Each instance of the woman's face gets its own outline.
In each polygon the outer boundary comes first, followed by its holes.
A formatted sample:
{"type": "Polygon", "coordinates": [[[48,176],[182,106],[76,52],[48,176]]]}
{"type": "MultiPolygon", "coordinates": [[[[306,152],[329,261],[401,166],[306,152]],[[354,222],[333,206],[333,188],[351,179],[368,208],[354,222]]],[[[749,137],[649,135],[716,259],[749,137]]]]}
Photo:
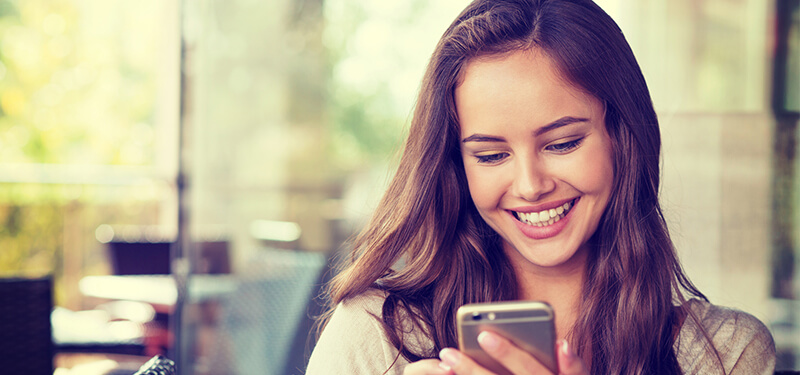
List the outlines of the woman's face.
{"type": "Polygon", "coordinates": [[[613,182],[612,145],[604,123],[604,108],[601,102],[561,78],[553,62],[544,54],[535,50],[474,59],[466,66],[462,83],[454,92],[460,125],[461,152],[472,199],[481,216],[504,240],[504,249],[515,266],[533,270],[584,264],[588,241],[595,231],[609,200],[613,182]]]}

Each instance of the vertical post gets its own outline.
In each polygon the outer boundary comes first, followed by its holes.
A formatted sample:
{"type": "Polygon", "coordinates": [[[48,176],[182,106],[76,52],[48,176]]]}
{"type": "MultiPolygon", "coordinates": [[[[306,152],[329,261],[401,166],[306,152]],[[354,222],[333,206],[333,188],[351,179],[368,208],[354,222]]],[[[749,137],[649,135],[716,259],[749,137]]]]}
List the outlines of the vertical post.
{"type": "Polygon", "coordinates": [[[798,54],[800,51],[792,50],[789,43],[793,17],[800,11],[800,0],[777,0],[776,7],[775,47],[774,51],[772,108],[775,118],[775,129],[773,137],[774,155],[773,159],[772,208],[773,279],[771,295],[776,298],[794,299],[795,293],[793,286],[795,271],[795,248],[794,197],[796,185],[796,155],[798,120],[800,120],[800,103],[790,103],[787,99],[797,94],[798,77],[789,74],[789,64],[791,53],[798,54]]]}
{"type": "Polygon", "coordinates": [[[189,189],[189,180],[186,167],[189,163],[190,153],[187,147],[188,126],[185,114],[187,104],[186,49],[185,27],[186,7],[186,0],[177,0],[178,4],[178,29],[180,41],[180,51],[178,135],[178,162],[175,182],[178,208],[177,217],[177,233],[170,250],[171,272],[174,279],[177,291],[177,296],[170,320],[170,331],[172,335],[172,343],[170,357],[175,361],[178,373],[183,375],[192,373],[186,345],[188,341],[184,339],[185,331],[184,312],[188,294],[188,286],[192,271],[189,259],[191,252],[191,243],[188,195],[189,189]]]}
{"type": "MultiPolygon", "coordinates": [[[[773,298],[787,300],[795,300],[797,292],[796,287],[796,235],[795,196],[798,185],[797,178],[797,133],[800,120],[800,56],[800,19],[800,0],[776,0],[774,38],[772,110],[775,117],[775,126],[773,138],[772,218],[771,223],[772,237],[772,269],[773,279],[771,293],[773,298]]],[[[777,368],[795,368],[797,349],[795,344],[777,343],[777,368]]],[[[791,302],[786,312],[793,325],[793,332],[798,331],[798,313],[791,302]]]]}

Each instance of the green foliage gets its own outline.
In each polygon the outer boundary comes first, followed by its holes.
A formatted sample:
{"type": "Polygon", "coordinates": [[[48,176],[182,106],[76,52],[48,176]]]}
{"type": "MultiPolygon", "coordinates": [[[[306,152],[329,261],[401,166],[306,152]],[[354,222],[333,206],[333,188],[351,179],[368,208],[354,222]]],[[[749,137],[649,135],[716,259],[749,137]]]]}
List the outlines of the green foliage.
{"type": "MultiPolygon", "coordinates": [[[[158,199],[138,185],[128,189],[98,188],[87,185],[68,185],[54,184],[38,164],[153,166],[156,162],[155,142],[156,84],[158,78],[163,28],[158,27],[159,18],[153,18],[162,2],[155,0],[129,2],[98,0],[0,0],[0,129],[0,167],[12,165],[31,165],[30,169],[1,168],[0,182],[0,275],[37,276],[48,274],[55,275],[57,299],[64,303],[66,289],[77,289],[77,285],[63,286],[63,272],[82,273],[89,269],[98,270],[97,263],[105,260],[95,254],[100,247],[92,234],[99,223],[153,223],[155,215],[140,215],[134,210],[124,210],[130,206],[146,207],[158,199]],[[71,255],[75,259],[63,259],[67,246],[71,255]]],[[[72,281],[81,275],[70,275],[72,281]]]]}
{"type": "Polygon", "coordinates": [[[0,13],[0,34],[4,46],[0,60],[0,108],[2,115],[0,122],[0,161],[20,163],[64,163],[136,165],[151,165],[154,161],[153,124],[158,56],[159,36],[155,30],[142,23],[134,35],[122,27],[139,23],[143,12],[127,12],[125,2],[107,2],[95,0],[72,1],[28,0],[11,3],[5,0],[14,11],[0,13]],[[87,13],[87,9],[104,13],[102,18],[87,13]]]}
{"type": "Polygon", "coordinates": [[[42,203],[44,204],[22,206],[11,204],[0,205],[0,250],[0,275],[11,275],[40,276],[59,272],[53,265],[60,263],[59,257],[61,248],[63,228],[63,210],[60,205],[53,203],[42,203]]]}
{"type": "Polygon", "coordinates": [[[397,2],[379,2],[368,0],[330,0],[325,2],[325,14],[326,26],[324,39],[331,65],[331,81],[328,92],[329,106],[336,162],[345,167],[355,169],[376,164],[382,164],[397,154],[404,136],[403,131],[409,125],[418,88],[429,57],[437,41],[449,22],[466,4],[467,0],[435,1],[416,0],[397,2]]]}
{"type": "Polygon", "coordinates": [[[0,18],[14,16],[18,14],[16,10],[16,8],[12,2],[8,0],[0,0],[0,18]]]}

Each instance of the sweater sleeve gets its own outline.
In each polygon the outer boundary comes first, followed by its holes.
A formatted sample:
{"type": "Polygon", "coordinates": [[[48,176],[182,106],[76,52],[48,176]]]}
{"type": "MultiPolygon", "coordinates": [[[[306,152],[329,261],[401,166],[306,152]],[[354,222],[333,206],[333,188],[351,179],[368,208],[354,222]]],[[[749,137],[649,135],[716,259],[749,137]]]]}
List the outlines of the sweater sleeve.
{"type": "Polygon", "coordinates": [[[403,358],[389,341],[375,316],[379,317],[384,298],[377,293],[371,293],[351,299],[339,304],[324,329],[311,355],[306,375],[395,374],[402,374],[402,368],[406,364],[403,358]]]}
{"type": "Polygon", "coordinates": [[[774,371],[776,356],[774,341],[767,327],[759,320],[751,315],[741,311],[712,305],[704,301],[692,300],[689,304],[700,324],[689,319],[685,322],[678,340],[676,353],[682,369],[686,374],[720,374],[720,360],[726,374],[736,375],[753,374],[771,375],[774,371]],[[709,347],[702,330],[711,338],[714,347],[709,347]]]}
{"type": "Polygon", "coordinates": [[[731,341],[743,343],[732,349],[737,354],[737,358],[730,371],[729,374],[734,375],[758,374],[769,375],[773,374],[776,360],[776,351],[774,342],[770,332],[763,323],[751,315],[740,312],[733,323],[737,328],[731,336],[731,341]]]}

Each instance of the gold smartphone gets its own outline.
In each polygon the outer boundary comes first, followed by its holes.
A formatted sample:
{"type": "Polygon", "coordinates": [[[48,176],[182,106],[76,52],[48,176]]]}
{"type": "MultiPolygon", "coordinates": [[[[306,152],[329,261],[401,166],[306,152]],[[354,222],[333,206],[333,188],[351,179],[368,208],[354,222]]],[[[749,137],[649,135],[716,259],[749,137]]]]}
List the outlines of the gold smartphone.
{"type": "Polygon", "coordinates": [[[556,358],[556,343],[553,308],[545,302],[531,301],[510,301],[505,302],[470,304],[461,306],[457,312],[457,326],[459,345],[459,349],[471,358],[487,369],[492,371],[499,375],[512,375],[508,370],[482,350],[478,343],[477,338],[480,332],[489,331],[499,334],[512,342],[518,347],[528,352],[555,374],[559,373],[556,358]]]}

